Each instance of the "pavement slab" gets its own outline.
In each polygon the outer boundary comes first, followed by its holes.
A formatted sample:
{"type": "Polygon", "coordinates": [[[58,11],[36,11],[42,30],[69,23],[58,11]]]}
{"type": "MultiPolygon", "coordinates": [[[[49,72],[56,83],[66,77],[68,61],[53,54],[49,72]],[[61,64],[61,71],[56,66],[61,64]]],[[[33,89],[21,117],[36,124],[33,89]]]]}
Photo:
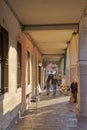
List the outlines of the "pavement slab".
{"type": "Polygon", "coordinates": [[[57,95],[55,96],[53,96],[51,92],[50,96],[46,96],[46,92],[44,92],[40,94],[39,97],[38,105],[36,110],[30,109],[28,109],[16,123],[14,121],[14,125],[10,124],[8,128],[5,130],[87,130],[87,126],[86,121],[82,120],[78,120],[78,118],[76,116],[77,103],[70,103],[69,101],[70,97],[69,96],[61,95],[57,91],[57,95]]]}

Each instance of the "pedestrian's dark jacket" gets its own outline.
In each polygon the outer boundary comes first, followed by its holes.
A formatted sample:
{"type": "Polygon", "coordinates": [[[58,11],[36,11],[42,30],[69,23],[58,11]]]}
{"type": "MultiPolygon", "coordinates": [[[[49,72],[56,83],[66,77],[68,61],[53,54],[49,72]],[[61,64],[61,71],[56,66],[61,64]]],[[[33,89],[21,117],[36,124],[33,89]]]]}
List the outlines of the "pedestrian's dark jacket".
{"type": "Polygon", "coordinates": [[[58,83],[57,79],[55,78],[52,79],[52,84],[55,85],[57,84],[55,83],[58,83]]]}
{"type": "Polygon", "coordinates": [[[47,79],[46,82],[47,88],[50,84],[50,79],[47,79]]]}
{"type": "Polygon", "coordinates": [[[46,86],[49,87],[50,85],[50,77],[49,75],[46,81],[46,86]]]}
{"type": "Polygon", "coordinates": [[[78,86],[77,81],[75,84],[74,81],[71,85],[71,91],[73,94],[78,92],[78,86]]]}

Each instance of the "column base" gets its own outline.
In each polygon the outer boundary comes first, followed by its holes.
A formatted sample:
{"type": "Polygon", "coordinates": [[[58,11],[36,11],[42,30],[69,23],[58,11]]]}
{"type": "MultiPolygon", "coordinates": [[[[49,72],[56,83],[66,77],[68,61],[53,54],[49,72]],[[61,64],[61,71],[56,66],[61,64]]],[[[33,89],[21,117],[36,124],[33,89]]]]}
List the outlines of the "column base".
{"type": "Polygon", "coordinates": [[[76,117],[77,115],[78,120],[86,120],[87,122],[87,115],[84,115],[83,112],[82,114],[78,108],[77,107],[76,113],[76,117]]]}
{"type": "Polygon", "coordinates": [[[80,112],[79,108],[77,108],[76,113],[77,118],[80,118],[80,112]]]}

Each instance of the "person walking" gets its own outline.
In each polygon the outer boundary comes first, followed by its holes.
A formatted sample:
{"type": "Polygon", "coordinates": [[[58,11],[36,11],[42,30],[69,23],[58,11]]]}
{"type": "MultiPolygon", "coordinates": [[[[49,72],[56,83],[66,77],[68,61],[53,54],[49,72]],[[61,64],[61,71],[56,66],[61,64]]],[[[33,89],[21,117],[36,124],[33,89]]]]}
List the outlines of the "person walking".
{"type": "Polygon", "coordinates": [[[46,85],[47,95],[48,97],[50,93],[50,75],[49,75],[46,81],[46,85]]]}
{"type": "Polygon", "coordinates": [[[57,85],[58,81],[56,77],[56,75],[54,75],[52,80],[53,90],[53,96],[57,95],[56,94],[57,85]]]}
{"type": "Polygon", "coordinates": [[[71,84],[71,92],[73,96],[74,100],[74,103],[78,102],[77,101],[77,97],[78,89],[78,85],[76,80],[75,78],[71,84]]]}

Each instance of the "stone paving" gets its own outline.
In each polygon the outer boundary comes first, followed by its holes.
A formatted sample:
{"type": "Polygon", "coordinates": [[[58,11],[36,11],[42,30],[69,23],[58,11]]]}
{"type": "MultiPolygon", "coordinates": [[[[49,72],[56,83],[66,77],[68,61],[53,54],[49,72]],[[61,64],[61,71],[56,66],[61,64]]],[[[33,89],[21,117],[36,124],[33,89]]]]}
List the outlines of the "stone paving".
{"type": "Polygon", "coordinates": [[[41,93],[40,97],[40,101],[38,102],[38,106],[37,110],[34,110],[28,109],[22,117],[17,121],[15,119],[14,123],[9,126],[6,130],[87,130],[87,125],[85,120],[78,120],[76,116],[76,110],[77,104],[75,103],[70,103],[69,100],[70,97],[68,96],[60,95],[58,92],[56,96],[53,96],[51,92],[50,96],[46,96],[46,95],[45,91],[44,93],[41,93]]]}

